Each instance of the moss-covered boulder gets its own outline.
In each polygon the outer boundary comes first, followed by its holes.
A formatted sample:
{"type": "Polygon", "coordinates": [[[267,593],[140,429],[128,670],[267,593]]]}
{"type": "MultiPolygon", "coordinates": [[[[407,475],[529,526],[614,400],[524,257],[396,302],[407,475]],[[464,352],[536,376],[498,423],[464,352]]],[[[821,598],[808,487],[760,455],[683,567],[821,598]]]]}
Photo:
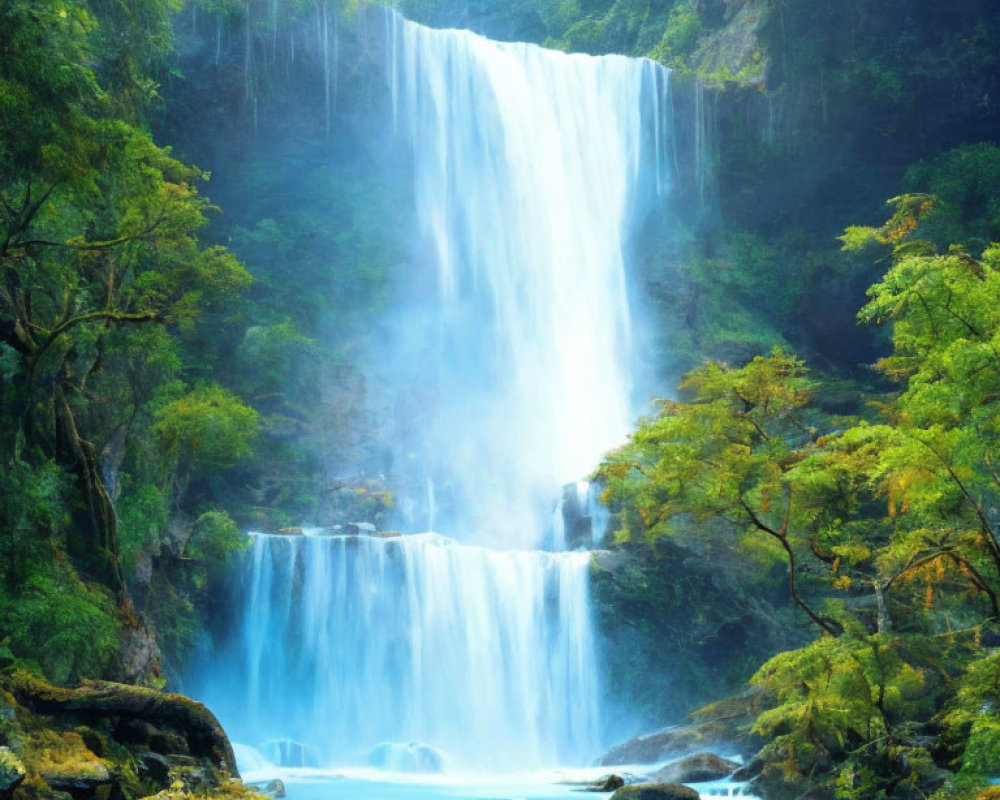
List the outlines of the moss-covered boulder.
{"type": "Polygon", "coordinates": [[[50,788],[60,792],[66,792],[75,798],[94,798],[102,800],[110,796],[112,784],[116,782],[112,772],[112,764],[95,753],[86,745],[83,736],[75,731],[57,732],[53,730],[45,729],[30,733],[28,740],[28,746],[24,755],[28,765],[50,788]]]}
{"type": "Polygon", "coordinates": [[[88,682],[74,688],[55,687],[26,672],[15,672],[0,677],[0,742],[7,747],[0,747],[0,800],[133,800],[154,795],[179,799],[191,796],[244,798],[259,795],[238,780],[232,748],[219,723],[206,707],[187,698],[150,689],[119,684],[88,682]]]}
{"type": "Polygon", "coordinates": [[[696,790],[680,784],[672,783],[643,783],[623,786],[612,795],[611,800],[700,800],[700,795],[696,790]]]}
{"type": "MultiPolygon", "coordinates": [[[[18,703],[38,714],[84,720],[103,719],[113,717],[126,721],[137,720],[149,726],[150,740],[159,732],[166,738],[179,735],[183,737],[188,752],[193,756],[207,760],[212,769],[238,777],[235,758],[231,745],[218,721],[209,709],[202,704],[180,695],[160,692],[149,688],[104,682],[85,682],[75,688],[55,687],[23,671],[17,671],[6,678],[7,687],[18,703]]],[[[150,741],[126,742],[148,746],[150,741]]]]}

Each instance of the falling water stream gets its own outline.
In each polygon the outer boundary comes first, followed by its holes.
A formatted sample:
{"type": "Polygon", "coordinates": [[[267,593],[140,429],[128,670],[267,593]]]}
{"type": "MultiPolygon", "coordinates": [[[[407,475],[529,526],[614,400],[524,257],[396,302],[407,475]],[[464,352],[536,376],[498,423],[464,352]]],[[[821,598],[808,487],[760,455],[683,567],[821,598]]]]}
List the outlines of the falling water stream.
{"type": "Polygon", "coordinates": [[[526,44],[495,42],[466,31],[431,29],[386,15],[394,126],[413,151],[416,208],[430,268],[417,279],[433,287],[428,293],[417,286],[399,311],[406,323],[396,347],[399,360],[416,368],[396,370],[397,380],[427,384],[432,401],[411,410],[398,461],[416,464],[439,491],[436,520],[439,531],[494,545],[536,547],[560,487],[589,473],[605,451],[624,441],[633,419],[633,313],[627,278],[628,239],[649,200],[668,191],[669,71],[646,59],[569,55],[526,44]]]}
{"type": "MultiPolygon", "coordinates": [[[[409,529],[440,531],[391,537],[329,535],[254,535],[238,599],[242,619],[225,655],[211,670],[203,694],[242,747],[244,765],[280,764],[304,768],[370,768],[414,773],[477,771],[481,774],[587,765],[601,748],[601,686],[588,594],[589,555],[561,550],[566,534],[552,514],[563,487],[589,473],[606,450],[625,440],[633,417],[634,304],[628,281],[629,241],[642,209],[668,195],[674,159],[669,72],[647,59],[569,55],[523,44],[497,43],[465,31],[428,29],[385,11],[386,74],[395,136],[413,153],[413,192],[420,227],[412,289],[389,312],[398,330],[382,376],[389,389],[404,397],[419,372],[426,398],[399,426],[397,465],[412,472],[409,529]]],[[[570,495],[589,503],[585,486],[570,495]]]]}

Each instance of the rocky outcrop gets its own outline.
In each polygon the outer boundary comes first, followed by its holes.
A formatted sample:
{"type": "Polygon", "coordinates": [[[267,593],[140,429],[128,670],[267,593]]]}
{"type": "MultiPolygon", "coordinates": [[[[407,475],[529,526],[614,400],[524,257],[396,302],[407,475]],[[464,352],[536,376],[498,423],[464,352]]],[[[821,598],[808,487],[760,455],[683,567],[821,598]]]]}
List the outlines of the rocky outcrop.
{"type": "Polygon", "coordinates": [[[724,779],[734,773],[739,768],[740,764],[720,757],[713,753],[699,753],[670,763],[650,775],[650,780],[658,782],[697,783],[724,779]]]}
{"type": "Polygon", "coordinates": [[[768,64],[767,51],[761,36],[763,29],[770,19],[771,9],[767,0],[747,0],[725,25],[705,37],[692,57],[699,77],[706,85],[722,85],[734,81],[738,86],[764,88],[768,64]]]}
{"type": "Polygon", "coordinates": [[[634,737],[612,748],[599,759],[602,766],[609,766],[631,764],[649,764],[659,762],[671,757],[691,753],[703,746],[701,734],[692,726],[675,726],[653,733],[634,737]]]}
{"type": "Polygon", "coordinates": [[[643,783],[624,786],[619,789],[612,795],[611,800],[700,800],[700,796],[697,791],[689,787],[674,783],[643,783]]]}
{"type": "Polygon", "coordinates": [[[163,693],[149,688],[106,682],[86,682],[75,688],[54,687],[24,672],[16,672],[7,679],[7,686],[18,703],[37,713],[51,715],[68,715],[87,720],[116,717],[126,721],[137,720],[148,725],[149,741],[132,742],[136,744],[148,745],[159,730],[168,738],[171,734],[183,737],[188,751],[192,756],[208,759],[213,769],[238,777],[235,758],[230,742],[218,721],[207,707],[182,695],[163,693]]]}
{"type": "Polygon", "coordinates": [[[8,746],[0,748],[0,800],[134,800],[155,794],[180,800],[192,793],[247,798],[258,796],[238,782],[232,747],[214,715],[202,705],[185,697],[140,687],[103,682],[87,682],[75,688],[55,687],[25,672],[15,672],[0,679],[0,740],[8,746]]]}
{"type": "Polygon", "coordinates": [[[374,524],[366,522],[349,522],[344,529],[346,534],[350,536],[374,536],[377,530],[374,524]]]}
{"type": "Polygon", "coordinates": [[[626,782],[622,776],[615,774],[610,774],[582,787],[585,791],[604,792],[613,792],[625,786],[626,782]]]}
{"type": "Polygon", "coordinates": [[[765,742],[762,738],[752,733],[752,726],[758,714],[773,705],[773,700],[764,691],[752,689],[716,702],[690,714],[691,724],[666,728],[652,733],[634,737],[610,749],[598,761],[603,766],[630,764],[651,764],[671,760],[675,761],[656,774],[662,780],[687,781],[694,782],[699,779],[680,775],[681,764],[689,765],[694,775],[700,766],[706,770],[713,766],[729,776],[739,765],[717,757],[708,750],[713,748],[738,754],[744,758],[751,758],[765,742]],[[669,767],[677,767],[679,777],[667,777],[669,767]]]}

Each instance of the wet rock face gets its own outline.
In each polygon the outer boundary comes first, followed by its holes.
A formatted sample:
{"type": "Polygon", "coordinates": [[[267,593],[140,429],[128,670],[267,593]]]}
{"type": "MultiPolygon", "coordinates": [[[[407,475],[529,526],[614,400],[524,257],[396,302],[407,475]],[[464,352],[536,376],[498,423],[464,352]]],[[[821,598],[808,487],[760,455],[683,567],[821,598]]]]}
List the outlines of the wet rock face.
{"type": "Polygon", "coordinates": [[[700,796],[697,791],[689,787],[674,783],[643,783],[624,786],[619,789],[612,795],[611,800],[700,800],[700,796]]]}

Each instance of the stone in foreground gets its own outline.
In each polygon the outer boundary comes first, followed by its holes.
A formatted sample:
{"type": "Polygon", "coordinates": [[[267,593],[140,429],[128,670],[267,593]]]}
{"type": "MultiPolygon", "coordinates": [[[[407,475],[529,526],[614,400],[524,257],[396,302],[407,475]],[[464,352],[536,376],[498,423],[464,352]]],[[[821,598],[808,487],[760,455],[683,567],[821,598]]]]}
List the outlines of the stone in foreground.
{"type": "Polygon", "coordinates": [[[645,783],[625,786],[619,789],[612,795],[611,800],[700,800],[700,796],[697,791],[689,787],[674,783],[645,783]]]}

